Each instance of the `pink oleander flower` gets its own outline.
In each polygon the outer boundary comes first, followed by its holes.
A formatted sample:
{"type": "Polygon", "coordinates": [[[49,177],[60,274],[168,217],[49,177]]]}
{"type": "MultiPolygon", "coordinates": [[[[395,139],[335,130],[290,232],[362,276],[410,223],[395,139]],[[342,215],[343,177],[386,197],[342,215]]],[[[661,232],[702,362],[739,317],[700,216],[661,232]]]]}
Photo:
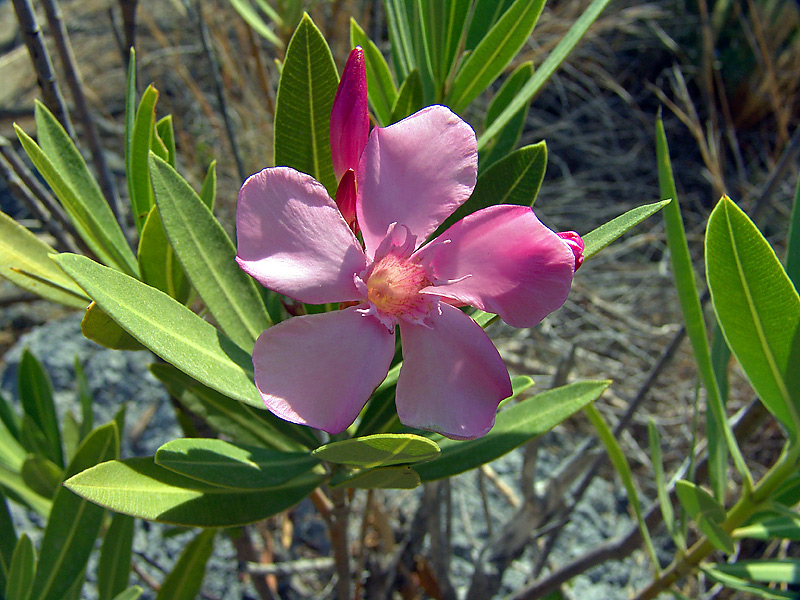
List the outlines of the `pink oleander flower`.
{"type": "Polygon", "coordinates": [[[291,318],[263,332],[253,350],[255,382],[269,411],[286,420],[338,434],[352,424],[389,369],[395,350],[395,328],[399,326],[404,361],[396,387],[396,408],[402,424],[432,430],[457,439],[477,438],[491,430],[499,403],[512,394],[509,374],[497,350],[481,327],[458,307],[468,305],[496,314],[515,327],[531,327],[564,303],[582,256],[582,240],[573,232],[557,234],[543,225],[528,206],[497,205],[476,212],[459,221],[429,243],[423,243],[453,211],[471,195],[477,175],[477,143],[472,128],[444,106],[430,106],[391,126],[373,129],[355,167],[345,162],[340,178],[355,187],[355,230],[319,182],[289,167],[268,168],[250,177],[240,189],[237,213],[238,264],[264,286],[306,304],[340,303],[340,310],[291,318]],[[360,229],[363,245],[353,233],[360,229]]]}

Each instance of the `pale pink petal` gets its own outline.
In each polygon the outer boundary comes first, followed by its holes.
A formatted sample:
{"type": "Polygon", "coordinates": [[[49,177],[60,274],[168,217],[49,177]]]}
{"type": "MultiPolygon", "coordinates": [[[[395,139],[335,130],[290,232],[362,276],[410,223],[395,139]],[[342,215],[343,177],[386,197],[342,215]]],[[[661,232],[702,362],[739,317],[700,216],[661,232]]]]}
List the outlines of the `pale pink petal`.
{"type": "Polygon", "coordinates": [[[365,316],[353,307],[344,310],[292,318],[266,330],[257,340],[253,352],[256,384],[268,409],[282,419],[324,430],[332,434],[340,433],[353,422],[374,390],[386,377],[394,352],[394,333],[390,332],[373,317],[365,316]]]}
{"type": "Polygon", "coordinates": [[[354,233],[358,233],[358,226],[356,216],[356,188],[355,173],[353,169],[349,169],[345,171],[338,185],[335,197],[336,204],[348,225],[354,233]]]}
{"type": "Polygon", "coordinates": [[[330,122],[330,139],[334,171],[338,181],[348,169],[356,169],[361,153],[366,145],[369,133],[369,125],[366,72],[363,50],[358,45],[350,53],[337,89],[332,108],[330,122]]]}
{"type": "Polygon", "coordinates": [[[397,382],[396,397],[397,412],[401,422],[407,426],[436,431],[454,439],[468,439],[482,436],[492,428],[499,403],[513,393],[508,373],[497,350],[481,327],[458,309],[446,304],[441,304],[441,314],[429,316],[429,326],[412,324],[401,319],[400,326],[404,362],[397,382]]]}
{"type": "Polygon", "coordinates": [[[323,186],[307,175],[286,167],[267,168],[248,178],[240,190],[236,216],[237,234],[237,261],[242,269],[268,288],[302,302],[314,304],[358,300],[362,297],[352,279],[365,268],[366,259],[358,241],[323,186]]]}
{"type": "Polygon", "coordinates": [[[570,290],[576,259],[569,246],[552,231],[543,225],[528,206],[497,205],[480,210],[457,222],[415,255],[423,264],[429,265],[439,284],[426,288],[423,292],[437,295],[499,315],[507,323],[516,327],[531,327],[564,303],[570,290]]]}
{"type": "Polygon", "coordinates": [[[476,182],[477,166],[477,146],[474,130],[445,106],[430,106],[399,122],[384,128],[374,128],[362,155],[357,173],[357,214],[367,253],[371,257],[393,221],[406,226],[417,239],[418,246],[460,205],[470,196],[476,182]]]}

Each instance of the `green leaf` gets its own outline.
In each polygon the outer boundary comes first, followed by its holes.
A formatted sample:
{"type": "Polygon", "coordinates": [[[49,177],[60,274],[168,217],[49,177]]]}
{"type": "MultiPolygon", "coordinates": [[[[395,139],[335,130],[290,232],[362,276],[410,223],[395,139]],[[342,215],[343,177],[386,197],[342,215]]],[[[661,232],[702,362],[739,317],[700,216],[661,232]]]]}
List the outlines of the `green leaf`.
{"type": "MultiPolygon", "coordinates": [[[[487,145],[481,152],[479,158],[479,164],[482,170],[508,155],[513,150],[520,138],[525,125],[529,107],[525,106],[514,115],[494,139],[492,143],[487,145]]],[[[485,127],[489,126],[509,103],[522,87],[525,81],[529,79],[533,72],[532,62],[525,62],[517,67],[505,81],[492,100],[486,113],[485,127]]]]}
{"type": "Polygon", "coordinates": [[[396,72],[399,78],[404,80],[414,68],[418,66],[414,47],[414,43],[405,6],[403,0],[384,0],[384,6],[392,51],[392,57],[396,72]]]}
{"type": "MultiPolygon", "coordinates": [[[[34,580],[30,600],[59,600],[83,571],[91,554],[103,520],[104,510],[75,495],[62,486],[56,494],[41,544],[39,565],[34,580]]],[[[82,443],[75,456],[66,469],[66,476],[71,476],[93,466],[116,457],[119,453],[119,437],[116,426],[113,422],[95,429],[82,443]]]]}
{"type": "Polygon", "coordinates": [[[138,259],[142,281],[174,298],[183,304],[189,299],[191,288],[181,265],[177,258],[165,232],[158,207],[154,205],[151,210],[146,220],[140,235],[138,251],[138,259]]]}
{"type": "Polygon", "coordinates": [[[18,540],[10,565],[5,592],[5,597],[11,600],[27,600],[30,594],[36,565],[36,552],[33,543],[27,533],[23,533],[18,540]]]}
{"type": "MultiPolygon", "coordinates": [[[[729,453],[727,444],[725,428],[727,425],[719,423],[714,416],[716,411],[709,409],[706,402],[706,433],[708,449],[709,479],[714,496],[719,500],[724,499],[727,487],[728,477],[728,465],[729,453]]],[[[723,414],[727,415],[726,409],[729,391],[728,368],[730,364],[732,355],[725,341],[719,326],[715,321],[711,345],[711,362],[714,377],[716,381],[723,410],[723,414]]]]}
{"type": "Polygon", "coordinates": [[[132,586],[115,596],[113,600],[137,600],[142,595],[143,591],[141,587],[137,586],[132,586]]]}
{"type": "Polygon", "coordinates": [[[607,454],[619,475],[627,494],[651,560],[657,574],[660,570],[660,565],[642,510],[632,471],[619,443],[597,408],[592,404],[588,404],[583,410],[594,427],[606,449],[607,454]]]}
{"type": "Polygon", "coordinates": [[[722,567],[734,567],[734,571],[736,570],[735,565],[730,565],[726,563],[718,563],[714,565],[700,565],[701,570],[712,579],[726,586],[746,593],[751,596],[754,596],[771,600],[796,600],[797,596],[796,592],[786,592],[779,590],[770,588],[754,583],[731,574],[727,568],[719,568],[722,567]]]}
{"type": "Polygon", "coordinates": [[[81,321],[81,332],[88,339],[93,341],[106,348],[120,350],[145,350],[144,346],[113,320],[93,301],[86,311],[81,321]]]}
{"type": "Polygon", "coordinates": [[[668,204],[668,199],[658,202],[637,207],[615,218],[582,237],[585,244],[584,259],[590,258],[614,241],[627,231],[658,211],[668,204]]]}
{"type": "Polygon", "coordinates": [[[85,289],[101,308],[144,345],[163,359],[204,384],[233,398],[263,409],[263,403],[252,381],[251,357],[222,334],[213,326],[165,294],[117,271],[104,267],[85,257],[61,253],[56,259],[59,265],[85,289]]]}
{"type": "Polygon", "coordinates": [[[309,471],[319,464],[319,459],[307,453],[290,453],[230,443],[222,440],[197,438],[185,438],[171,441],[161,446],[156,453],[155,460],[156,464],[189,478],[222,487],[245,490],[268,489],[284,485],[296,477],[309,471]]]}
{"type": "Polygon", "coordinates": [[[800,403],[800,318],[800,298],[772,249],[753,223],[730,199],[724,196],[710,215],[706,235],[706,268],[713,306],[725,338],[763,403],[789,430],[793,438],[797,438],[800,421],[797,410],[800,403]]]}
{"type": "Polygon", "coordinates": [[[506,11],[514,0],[474,0],[473,5],[473,13],[469,23],[465,43],[465,50],[468,51],[474,50],[477,45],[483,40],[490,29],[506,11]]]}
{"type": "Polygon", "coordinates": [[[391,110],[390,122],[393,123],[403,119],[413,113],[422,108],[424,102],[422,80],[418,69],[413,69],[402,84],[398,93],[394,104],[391,110]]]}
{"type": "Polygon", "coordinates": [[[424,29],[425,39],[425,46],[428,51],[432,76],[438,90],[442,90],[444,84],[447,80],[456,57],[462,38],[464,27],[470,8],[470,0],[446,0],[438,2],[426,2],[417,0],[421,17],[420,22],[424,29]]]}
{"type": "Polygon", "coordinates": [[[0,276],[14,284],[45,299],[73,308],[84,309],[90,302],[81,289],[60,270],[50,259],[50,255],[57,253],[54,249],[6,214],[0,211],[0,276]]]}
{"type": "Polygon", "coordinates": [[[215,204],[217,183],[216,164],[216,160],[213,160],[209,165],[200,190],[199,195],[204,204],[213,212],[215,204]]]}
{"type": "MultiPolygon", "coordinates": [[[[496,79],[521,49],[532,33],[544,5],[544,0],[516,0],[469,55],[457,72],[449,96],[449,104],[455,112],[460,113],[496,79]]],[[[521,107],[513,112],[518,112],[521,107]]]]}
{"type": "Polygon", "coordinates": [[[338,83],[337,71],[328,45],[321,33],[309,16],[305,13],[289,43],[278,88],[274,126],[274,163],[279,166],[288,166],[310,175],[325,186],[332,198],[337,184],[333,169],[329,135],[329,123],[331,110],[338,83]]]}
{"type": "Polygon", "coordinates": [[[316,449],[312,454],[318,458],[329,462],[361,468],[371,468],[419,462],[430,460],[438,456],[440,452],[438,445],[429,439],[413,434],[376,434],[327,444],[316,449]]]}
{"type": "Polygon", "coordinates": [[[124,141],[126,181],[129,199],[134,198],[134,173],[132,164],[133,158],[133,134],[136,121],[137,96],[136,81],[136,60],[134,47],[130,47],[129,52],[128,66],[126,82],[125,125],[124,141]]]}
{"type": "Polygon", "coordinates": [[[15,547],[17,543],[17,537],[6,499],[1,490],[0,492],[0,590],[4,590],[15,547]]]}
{"type": "Polygon", "coordinates": [[[795,541],[800,541],[800,515],[793,516],[785,515],[778,516],[769,516],[754,523],[738,528],[732,533],[733,537],[738,539],[743,538],[757,539],[765,541],[775,539],[787,539],[795,541]]]}
{"type": "Polygon", "coordinates": [[[733,554],[733,542],[731,536],[722,529],[721,524],[725,521],[726,512],[723,506],[710,494],[700,487],[686,480],[677,480],[675,488],[677,497],[689,516],[696,522],[699,529],[717,549],[728,554],[733,554]]]}
{"type": "Polygon", "coordinates": [[[512,204],[526,206],[533,206],[545,174],[547,159],[547,144],[543,141],[533,145],[522,147],[496,163],[480,174],[472,194],[444,223],[439,229],[440,233],[462,218],[480,209],[499,204],[512,204]]]}
{"type": "Polygon", "coordinates": [[[581,381],[547,391],[531,397],[498,413],[494,427],[482,438],[466,441],[443,439],[437,442],[442,450],[439,458],[413,466],[423,481],[440,479],[461,473],[487,463],[548,431],[591,402],[597,399],[609,385],[611,381],[581,381]]]}
{"type": "Polygon", "coordinates": [[[154,376],[164,384],[172,395],[180,401],[188,410],[202,418],[217,431],[240,443],[268,447],[287,452],[302,450],[306,447],[316,447],[319,443],[311,430],[307,427],[291,424],[276,417],[267,411],[254,409],[201,384],[171,365],[154,363],[149,367],[154,376]]]}
{"type": "MultiPolygon", "coordinates": [[[[722,432],[739,471],[745,478],[749,479],[748,469],[728,423],[711,359],[704,317],[696,285],[694,270],[686,238],[662,120],[658,117],[656,125],[656,144],[660,190],[662,198],[671,200],[662,213],[664,220],[674,279],[688,336],[692,345],[699,372],[708,395],[707,405],[710,410],[713,423],[712,430],[722,432]]],[[[716,479],[723,466],[715,462],[709,472],[712,479],[712,488],[719,490],[725,487],[716,479]]],[[[721,457],[716,451],[712,457],[717,462],[721,457]]],[[[725,493],[716,497],[723,499],[725,493]]]]}
{"type": "MultiPolygon", "coordinates": [[[[6,466],[13,471],[19,471],[26,457],[27,453],[26,449],[20,443],[21,436],[18,429],[16,437],[9,431],[4,421],[0,419],[0,463],[6,466]]],[[[0,398],[0,403],[6,402],[0,398]]]]}
{"type": "Polygon", "coordinates": [[[254,281],[235,264],[236,249],[227,234],[208,208],[185,180],[166,162],[152,154],[150,167],[159,212],[170,242],[190,281],[221,328],[232,340],[249,353],[256,339],[271,323],[254,281]]]}
{"type": "Polygon", "coordinates": [[[389,125],[392,121],[391,117],[398,93],[395,83],[385,59],[378,48],[367,36],[355,20],[351,17],[350,24],[351,47],[361,46],[364,52],[367,78],[368,99],[379,126],[389,125]]]}
{"type": "Polygon", "coordinates": [[[235,490],[212,485],[187,478],[155,464],[152,457],[107,462],[80,473],[65,482],[65,486],[79,495],[110,509],[144,519],[186,526],[209,527],[228,527],[255,522],[288,509],[313,491],[325,478],[315,474],[304,475],[287,485],[269,490],[235,490]]]}
{"type": "Polygon", "coordinates": [[[82,441],[91,431],[94,427],[93,423],[94,421],[92,406],[93,400],[89,386],[82,366],[77,354],[74,363],[74,369],[78,398],[81,408],[81,421],[80,440],[82,441]]]}
{"type": "Polygon", "coordinates": [[[574,23],[570,29],[535,72],[514,99],[502,112],[478,139],[478,150],[482,149],[513,117],[518,111],[529,104],[532,99],[581,39],[588,29],[611,0],[593,0],[588,8],[574,23]]]}
{"type": "Polygon", "coordinates": [[[20,399],[25,412],[43,433],[46,444],[46,455],[60,467],[64,462],[62,446],[57,416],[53,399],[53,390],[49,376],[40,363],[26,348],[22,354],[18,370],[18,387],[20,399]]]}
{"type": "MultiPolygon", "coordinates": [[[[21,420],[11,407],[9,401],[0,394],[0,425],[4,426],[8,431],[9,435],[19,441],[21,420]]],[[[0,432],[3,432],[2,427],[0,427],[0,432]]],[[[0,435],[0,439],[2,439],[4,435],[0,435]]]]}
{"type": "Polygon", "coordinates": [[[130,576],[133,538],[135,520],[130,516],[117,513],[113,515],[110,525],[104,536],[97,567],[97,580],[98,600],[111,600],[126,589],[130,576]]]}
{"type": "Polygon", "coordinates": [[[406,465],[404,466],[394,466],[372,469],[353,475],[353,476],[331,485],[331,487],[344,487],[362,489],[413,489],[419,486],[421,481],[419,475],[410,467],[406,465]]]}
{"type": "Polygon", "coordinates": [[[153,142],[153,134],[155,130],[155,106],[158,100],[159,92],[150,84],[143,94],[139,103],[132,133],[131,158],[130,162],[131,170],[128,175],[130,179],[129,189],[132,213],[137,232],[141,235],[144,224],[154,204],[154,199],[148,163],[148,158],[153,142]]]}
{"type": "Polygon", "coordinates": [[[64,478],[64,474],[61,468],[43,456],[29,455],[23,464],[20,473],[24,482],[36,493],[47,498],[52,498],[55,494],[64,478]]]}
{"type": "Polygon", "coordinates": [[[95,255],[106,264],[132,275],[137,273],[136,261],[125,237],[98,185],[92,176],[82,156],[62,126],[43,104],[36,101],[35,113],[39,145],[15,125],[15,129],[25,151],[33,163],[52,189],[65,210],[80,236],[95,255]]]}
{"type": "Polygon", "coordinates": [[[239,14],[242,19],[257,33],[272,44],[279,48],[283,48],[284,44],[252,5],[249,0],[230,0],[230,3],[239,14]]]}
{"type": "Polygon", "coordinates": [[[679,528],[676,525],[674,511],[667,487],[662,456],[662,452],[660,438],[657,428],[652,418],[648,420],[648,431],[650,455],[653,466],[654,481],[656,485],[657,496],[664,523],[668,532],[678,547],[685,550],[685,542],[679,528]]]}
{"type": "Polygon", "coordinates": [[[65,457],[67,461],[71,460],[81,441],[81,427],[72,412],[68,410],[65,414],[61,424],[62,437],[64,449],[65,457]]]}
{"type": "Polygon", "coordinates": [[[175,169],[175,164],[176,148],[172,115],[167,115],[155,123],[156,131],[158,138],[163,144],[167,151],[167,156],[163,158],[175,169]]]}
{"type": "Polygon", "coordinates": [[[3,465],[0,465],[0,489],[6,496],[15,501],[27,506],[42,517],[46,518],[50,510],[51,504],[50,500],[38,494],[29,488],[23,481],[21,475],[17,472],[11,470],[3,465]]]}
{"type": "Polygon", "coordinates": [[[207,530],[201,532],[187,545],[170,573],[165,580],[155,600],[194,600],[199,594],[206,568],[206,564],[213,550],[216,530],[207,530]]]}

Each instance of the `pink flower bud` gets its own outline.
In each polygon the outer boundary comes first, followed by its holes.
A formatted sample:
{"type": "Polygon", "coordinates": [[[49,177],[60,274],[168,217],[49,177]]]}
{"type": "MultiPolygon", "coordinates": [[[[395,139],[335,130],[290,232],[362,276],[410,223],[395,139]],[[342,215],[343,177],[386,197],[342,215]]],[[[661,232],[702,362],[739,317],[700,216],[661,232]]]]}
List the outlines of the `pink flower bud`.
{"type": "Polygon", "coordinates": [[[368,139],[369,131],[369,117],[368,112],[366,71],[363,50],[358,46],[351,51],[344,69],[333,103],[330,122],[330,139],[334,171],[338,181],[348,169],[357,169],[359,159],[368,139]]]}
{"type": "Polygon", "coordinates": [[[583,240],[577,232],[572,231],[558,232],[557,234],[567,245],[573,253],[575,260],[575,270],[576,272],[583,262],[584,258],[584,250],[585,246],[583,240]]]}
{"type": "Polygon", "coordinates": [[[335,199],[336,204],[353,233],[358,233],[358,228],[356,212],[356,190],[355,173],[353,169],[348,169],[341,178],[336,192],[335,199]]]}

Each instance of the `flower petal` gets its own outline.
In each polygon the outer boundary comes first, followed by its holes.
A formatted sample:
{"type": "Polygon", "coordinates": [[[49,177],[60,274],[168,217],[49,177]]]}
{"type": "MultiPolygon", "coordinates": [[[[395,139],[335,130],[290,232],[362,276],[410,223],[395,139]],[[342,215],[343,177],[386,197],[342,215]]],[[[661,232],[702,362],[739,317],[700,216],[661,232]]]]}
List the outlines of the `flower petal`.
{"type": "Polygon", "coordinates": [[[415,257],[431,268],[439,283],[422,291],[497,314],[507,323],[516,327],[530,327],[541,321],[546,315],[560,307],[566,299],[570,289],[576,260],[569,246],[552,231],[542,224],[529,207],[505,205],[498,205],[477,211],[454,224],[441,235],[416,253],[415,257]]]}
{"type": "Polygon", "coordinates": [[[384,128],[374,128],[361,158],[357,174],[357,208],[359,225],[362,232],[367,254],[371,257],[392,222],[396,222],[405,226],[416,236],[418,246],[460,205],[470,196],[475,185],[477,172],[477,146],[474,130],[445,106],[430,106],[399,122],[384,128]]]}
{"type": "Polygon", "coordinates": [[[400,321],[400,326],[404,361],[397,384],[396,395],[397,412],[401,422],[408,426],[436,431],[454,439],[468,439],[482,436],[492,428],[499,403],[513,393],[508,372],[497,350],[481,327],[458,309],[446,304],[441,304],[441,314],[429,317],[430,327],[400,321]]]}
{"type": "Polygon", "coordinates": [[[368,112],[366,70],[363,50],[358,45],[350,53],[337,89],[332,108],[330,122],[330,140],[334,170],[338,181],[348,169],[356,169],[361,153],[366,145],[369,133],[369,119],[368,112]]]}
{"type": "Polygon", "coordinates": [[[302,302],[317,304],[362,299],[356,287],[352,277],[365,269],[366,260],[359,243],[343,218],[339,210],[322,185],[309,176],[287,167],[276,167],[263,170],[247,179],[239,192],[236,220],[237,228],[237,261],[240,267],[266,287],[302,302]]]}
{"type": "Polygon", "coordinates": [[[266,330],[257,340],[253,352],[256,384],[268,409],[277,416],[290,422],[308,425],[334,434],[344,431],[356,418],[371,394],[386,376],[394,353],[394,333],[389,331],[374,318],[361,314],[354,306],[344,310],[292,318],[266,330]]]}

